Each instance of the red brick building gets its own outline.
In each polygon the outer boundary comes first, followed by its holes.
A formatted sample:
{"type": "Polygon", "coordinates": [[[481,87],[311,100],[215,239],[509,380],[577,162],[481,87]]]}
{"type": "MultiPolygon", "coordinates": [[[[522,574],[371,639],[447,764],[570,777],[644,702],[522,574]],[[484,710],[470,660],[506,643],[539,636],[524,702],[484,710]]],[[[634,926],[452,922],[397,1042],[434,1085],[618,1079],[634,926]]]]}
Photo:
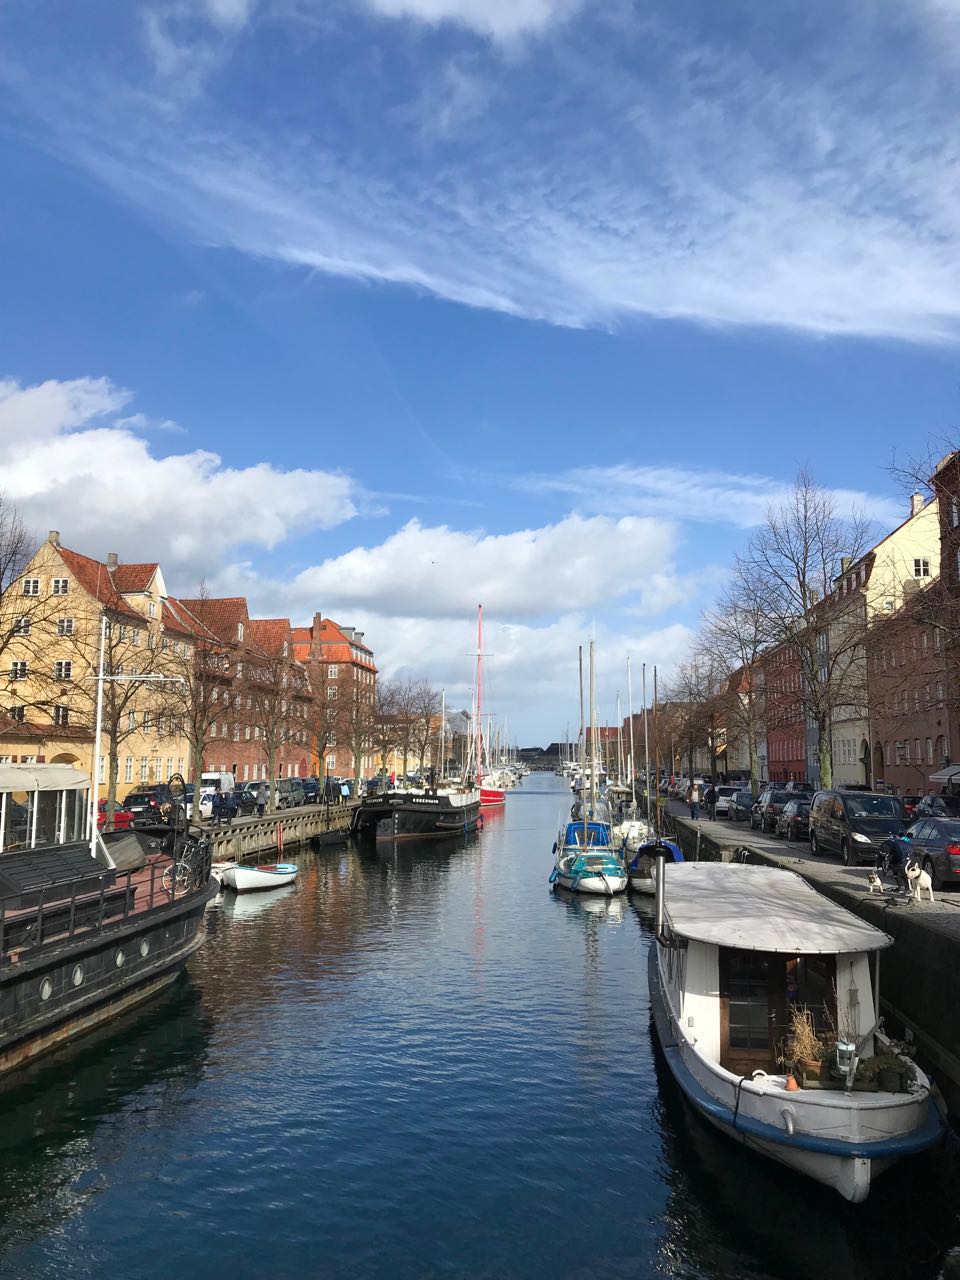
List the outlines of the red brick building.
{"type": "Polygon", "coordinates": [[[318,776],[329,775],[351,777],[355,775],[357,750],[361,752],[360,769],[365,777],[377,767],[373,747],[363,740],[362,720],[374,700],[377,672],[373,652],[364,642],[364,634],[351,626],[338,624],[316,612],[311,626],[292,628],[292,654],[306,670],[313,692],[314,701],[306,744],[308,757],[318,776]],[[320,740],[326,741],[325,759],[319,760],[317,750],[320,740]]]}
{"type": "Polygon", "coordinates": [[[793,780],[801,781],[807,779],[807,768],[805,714],[802,698],[802,669],[799,655],[793,646],[781,644],[763,657],[763,674],[767,728],[767,761],[769,781],[782,783],[793,780]]]}

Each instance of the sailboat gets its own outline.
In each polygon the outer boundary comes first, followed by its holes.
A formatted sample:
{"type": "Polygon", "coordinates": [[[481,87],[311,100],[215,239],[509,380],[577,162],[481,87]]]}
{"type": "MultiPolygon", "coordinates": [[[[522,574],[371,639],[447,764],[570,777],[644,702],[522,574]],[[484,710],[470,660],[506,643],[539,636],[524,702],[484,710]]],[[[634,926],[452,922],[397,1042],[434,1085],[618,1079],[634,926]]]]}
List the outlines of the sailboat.
{"type": "MultiPolygon", "coordinates": [[[[570,819],[561,829],[554,847],[556,862],[549,879],[552,885],[580,893],[611,895],[625,891],[628,881],[627,872],[623,861],[612,844],[609,805],[598,793],[597,770],[591,767],[589,788],[573,806],[570,819]]],[[[591,746],[596,742],[593,640],[590,644],[590,698],[591,746]]],[[[582,721],[582,653],[581,649],[580,669],[582,721]]]]}
{"type": "Polygon", "coordinates": [[[475,732],[475,750],[477,777],[477,785],[480,791],[480,802],[481,808],[499,807],[505,805],[505,791],[500,782],[499,777],[491,773],[486,759],[485,742],[482,725],[482,603],[478,608],[478,627],[476,683],[475,732]]]}
{"type": "MultiPolygon", "coordinates": [[[[653,840],[648,838],[638,843],[627,865],[631,890],[653,896],[656,891],[656,868],[658,856],[663,856],[667,862],[684,862],[684,856],[678,844],[661,838],[659,827],[659,806],[651,788],[646,688],[646,664],[642,669],[642,686],[644,705],[643,715],[645,768],[645,786],[647,799],[648,819],[650,815],[650,804],[653,799],[653,840]]],[[[656,715],[656,668],[654,668],[654,706],[656,715]]]]}

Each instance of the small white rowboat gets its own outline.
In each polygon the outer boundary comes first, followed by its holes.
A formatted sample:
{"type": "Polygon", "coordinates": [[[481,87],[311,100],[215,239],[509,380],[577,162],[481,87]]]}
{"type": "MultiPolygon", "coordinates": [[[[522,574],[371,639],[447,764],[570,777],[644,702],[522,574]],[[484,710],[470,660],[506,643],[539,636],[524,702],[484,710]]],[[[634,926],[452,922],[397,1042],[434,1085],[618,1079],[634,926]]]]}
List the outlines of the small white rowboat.
{"type": "Polygon", "coordinates": [[[222,873],[222,885],[239,893],[273,889],[292,883],[296,878],[299,867],[291,862],[259,865],[237,865],[225,867],[222,873]]]}

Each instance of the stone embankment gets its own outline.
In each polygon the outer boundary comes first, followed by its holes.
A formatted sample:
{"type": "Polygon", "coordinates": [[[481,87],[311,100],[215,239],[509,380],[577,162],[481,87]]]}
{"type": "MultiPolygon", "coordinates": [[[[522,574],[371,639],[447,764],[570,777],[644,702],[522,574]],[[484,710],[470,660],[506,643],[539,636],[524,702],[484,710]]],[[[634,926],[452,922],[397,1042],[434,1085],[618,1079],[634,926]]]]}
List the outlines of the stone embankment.
{"type": "Polygon", "coordinates": [[[813,858],[806,843],[790,844],[730,822],[695,822],[675,811],[666,814],[666,825],[688,859],[728,860],[745,848],[751,859],[795,871],[827,897],[893,937],[895,945],[882,953],[880,974],[881,1006],[887,1028],[896,1033],[906,1029],[918,1046],[918,1056],[937,1078],[954,1119],[960,1116],[960,890],[940,890],[934,902],[909,903],[889,893],[882,896],[869,893],[867,881],[868,867],[844,868],[831,858],[813,858]]]}

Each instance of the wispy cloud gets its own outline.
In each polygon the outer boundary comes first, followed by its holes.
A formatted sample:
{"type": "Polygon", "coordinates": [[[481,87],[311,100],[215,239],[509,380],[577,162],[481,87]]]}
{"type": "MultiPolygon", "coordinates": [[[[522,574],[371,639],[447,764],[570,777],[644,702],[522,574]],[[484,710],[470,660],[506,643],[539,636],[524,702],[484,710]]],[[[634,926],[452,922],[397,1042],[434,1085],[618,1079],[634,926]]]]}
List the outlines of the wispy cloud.
{"type": "MultiPolygon", "coordinates": [[[[761,523],[770,509],[789,499],[791,485],[762,474],[742,474],[705,469],[677,467],[632,466],[624,464],[605,467],[589,467],[553,474],[546,473],[507,478],[507,483],[525,492],[560,495],[580,511],[613,510],[639,515],[660,515],[682,520],[733,525],[747,530],[761,523]]],[[[891,528],[905,518],[906,512],[890,498],[859,490],[837,488],[829,490],[838,514],[861,513],[877,523],[891,528]]]]}
{"type": "Polygon", "coordinates": [[[94,49],[51,71],[33,47],[11,53],[20,74],[9,77],[25,108],[43,118],[49,139],[119,192],[203,243],[335,276],[420,290],[463,304],[568,326],[610,326],[647,317],[933,342],[954,341],[960,332],[960,140],[953,125],[960,102],[953,59],[932,35],[949,13],[944,0],[904,7],[820,1],[778,9],[775,24],[759,0],[730,10],[726,27],[712,6],[684,8],[684,26],[667,0],[580,7],[542,0],[340,0],[326,9],[292,0],[194,0],[147,8],[144,30],[156,76],[145,84],[116,75],[105,81],[94,49]],[[483,37],[524,29],[543,35],[509,48],[483,37]],[[247,109],[252,67],[256,66],[258,110],[247,109]],[[269,39],[269,63],[255,63],[260,39],[269,39]],[[444,39],[411,36],[445,23],[444,39]]]}

